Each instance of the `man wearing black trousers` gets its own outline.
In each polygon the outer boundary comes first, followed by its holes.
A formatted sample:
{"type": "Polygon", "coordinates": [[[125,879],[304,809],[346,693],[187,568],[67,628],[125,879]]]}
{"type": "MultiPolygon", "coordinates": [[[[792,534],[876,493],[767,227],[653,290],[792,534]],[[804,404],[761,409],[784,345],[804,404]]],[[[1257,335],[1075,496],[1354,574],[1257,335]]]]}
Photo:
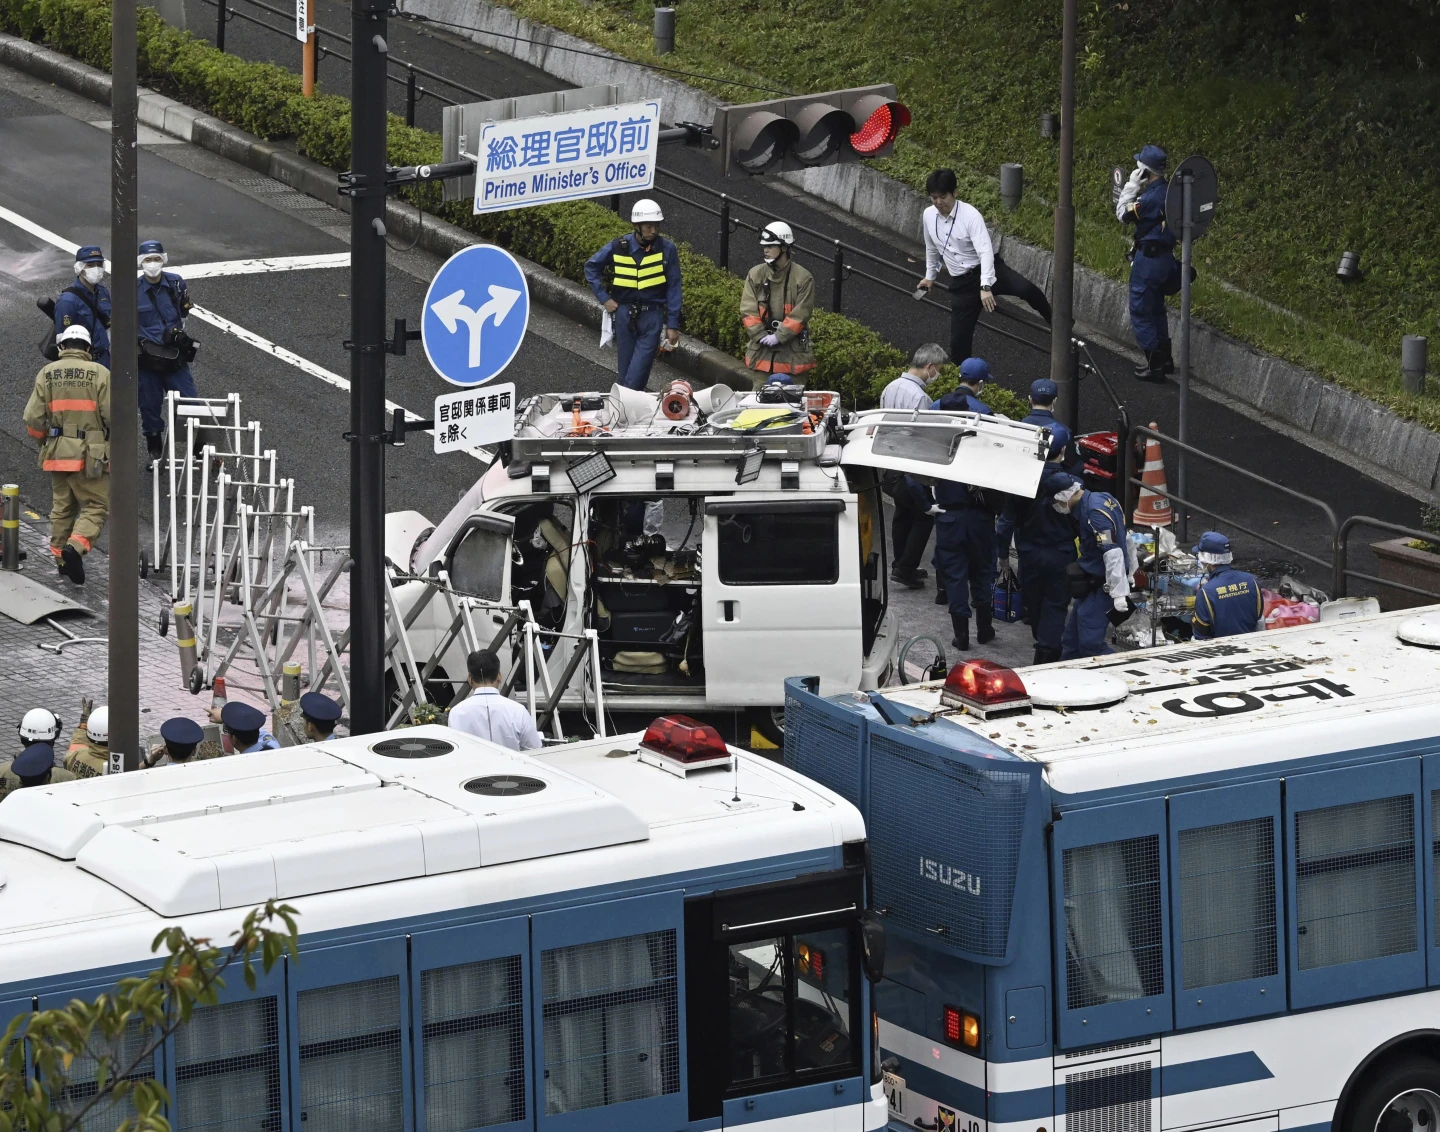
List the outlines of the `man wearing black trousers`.
{"type": "Polygon", "coordinates": [[[922,230],[926,251],[926,274],[917,287],[927,291],[935,285],[937,272],[943,266],[949,278],[948,289],[951,293],[951,360],[959,364],[972,355],[974,332],[982,309],[992,313],[996,307],[995,295],[1010,295],[1022,299],[1049,323],[1051,310],[1042,290],[1006,265],[995,253],[982,215],[973,206],[956,198],[957,179],[952,169],[936,169],[927,178],[926,191],[932,203],[922,215],[922,230]]]}

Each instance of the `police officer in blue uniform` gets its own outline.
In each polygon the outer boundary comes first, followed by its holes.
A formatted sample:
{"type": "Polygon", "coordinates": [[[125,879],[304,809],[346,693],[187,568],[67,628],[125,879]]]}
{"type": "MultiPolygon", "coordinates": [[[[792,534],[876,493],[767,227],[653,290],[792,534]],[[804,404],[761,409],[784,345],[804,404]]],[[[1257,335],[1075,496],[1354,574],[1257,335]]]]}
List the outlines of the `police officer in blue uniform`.
{"type": "Polygon", "coordinates": [[[305,726],[305,734],[308,741],[319,742],[332,738],[336,726],[342,714],[342,707],[336,700],[317,692],[307,692],[300,697],[299,706],[305,726]]]}
{"type": "Polygon", "coordinates": [[[105,273],[103,252],[98,245],[80,247],[76,254],[75,268],[76,282],[62,292],[54,305],[54,324],[57,335],[68,326],[77,324],[85,327],[90,335],[92,360],[108,369],[111,359],[109,329],[111,317],[111,296],[102,281],[105,273]]]}
{"type": "Polygon", "coordinates": [[[156,460],[162,454],[164,425],[163,405],[165,392],[173,390],[185,397],[196,397],[198,393],[189,365],[195,355],[196,346],[185,331],[185,317],[192,306],[184,280],[178,274],[164,270],[169,258],[159,240],[146,240],[140,244],[137,265],[141,273],[137,286],[139,348],[138,367],[138,399],[149,457],[156,460]]]}
{"type": "Polygon", "coordinates": [[[1072,603],[1062,638],[1062,660],[1113,653],[1105,637],[1107,625],[1123,623],[1133,613],[1129,603],[1130,580],[1135,568],[1134,553],[1127,539],[1122,507],[1116,498],[1108,493],[1087,490],[1073,479],[1070,485],[1055,493],[1053,506],[1059,513],[1076,515],[1079,530],[1080,558],[1067,568],[1072,603]]]}
{"type": "Polygon", "coordinates": [[[221,713],[221,720],[224,731],[230,735],[235,753],[252,753],[260,751],[279,749],[280,744],[273,734],[264,727],[265,718],[263,713],[250,705],[237,701],[231,701],[226,704],[221,713]]]}
{"type": "Polygon", "coordinates": [[[631,216],[634,231],[605,244],[585,265],[585,278],[598,301],[614,316],[619,383],[631,389],[645,390],[655,356],[660,348],[662,330],[671,348],[678,342],[682,299],[680,267],[675,243],[659,234],[659,227],[664,218],[661,208],[654,200],[640,199],[633,206],[631,216]],[[608,290],[604,276],[608,268],[612,277],[608,290]]]}
{"type": "Polygon", "coordinates": [[[1073,436],[1068,427],[1056,419],[1053,412],[1054,403],[1058,396],[1058,388],[1055,382],[1048,378],[1041,378],[1032,383],[1029,395],[1031,410],[1021,422],[1049,429],[1053,442],[1057,443],[1063,455],[1068,449],[1073,436]]]}
{"type": "Polygon", "coordinates": [[[1233,555],[1229,539],[1219,532],[1207,531],[1201,537],[1194,550],[1201,564],[1206,568],[1207,577],[1197,592],[1192,620],[1192,632],[1195,639],[1208,639],[1253,632],[1263,615],[1263,599],[1258,581],[1254,575],[1232,568],[1233,555]]]}
{"type": "Polygon", "coordinates": [[[1136,367],[1136,377],[1158,383],[1174,370],[1165,299],[1180,290],[1180,266],[1173,253],[1177,240],[1165,223],[1165,204],[1168,185],[1164,175],[1168,155],[1156,145],[1147,145],[1134,157],[1138,165],[1125,185],[1115,209],[1118,221],[1135,226],[1129,287],[1131,323],[1137,343],[1145,354],[1145,364],[1136,367]]]}
{"type": "Polygon", "coordinates": [[[1043,664],[1061,660],[1062,640],[1070,598],[1067,569],[1076,559],[1076,521],[1073,515],[1059,513],[1052,504],[1056,493],[1070,488],[1077,481],[1059,465],[1064,451],[1058,442],[1052,442],[1050,459],[1043,473],[1036,498],[1030,501],[1008,496],[997,527],[999,555],[1007,559],[1012,536],[1018,556],[1019,575],[1025,622],[1030,626],[1035,644],[1033,664],[1043,664]]]}
{"type": "Polygon", "coordinates": [[[191,761],[199,745],[204,739],[204,729],[193,720],[183,717],[171,717],[163,722],[160,728],[161,744],[154,748],[144,762],[144,769],[164,765],[182,765],[191,761]]]}
{"type": "Polygon", "coordinates": [[[992,375],[987,362],[979,357],[968,357],[960,364],[960,374],[956,389],[935,400],[930,407],[934,410],[966,411],[987,415],[993,414],[991,408],[977,397],[978,391],[992,375]]]}

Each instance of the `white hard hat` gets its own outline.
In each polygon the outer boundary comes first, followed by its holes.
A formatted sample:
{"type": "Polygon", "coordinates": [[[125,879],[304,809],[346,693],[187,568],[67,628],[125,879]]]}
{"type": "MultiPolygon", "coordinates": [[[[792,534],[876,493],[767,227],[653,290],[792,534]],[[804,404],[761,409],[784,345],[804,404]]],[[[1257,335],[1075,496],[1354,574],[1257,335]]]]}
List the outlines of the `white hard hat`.
{"type": "Polygon", "coordinates": [[[760,242],[761,246],[772,245],[782,245],[789,246],[794,244],[795,240],[792,230],[788,224],[782,221],[771,221],[760,231],[760,242]]]}
{"type": "Polygon", "coordinates": [[[91,334],[85,326],[77,323],[62,328],[56,335],[57,346],[69,340],[78,340],[88,347],[92,344],[91,334]]]}
{"type": "Polygon", "coordinates": [[[633,225],[644,222],[657,223],[664,221],[662,209],[657,202],[648,198],[642,198],[633,204],[630,218],[633,225]]]}
{"type": "Polygon", "coordinates": [[[48,709],[40,708],[33,708],[26,712],[18,728],[20,737],[31,742],[54,741],[59,736],[60,724],[56,716],[48,709]]]}
{"type": "Polygon", "coordinates": [[[93,709],[86,724],[87,734],[90,739],[99,743],[108,743],[109,729],[108,706],[103,705],[93,709]]]}

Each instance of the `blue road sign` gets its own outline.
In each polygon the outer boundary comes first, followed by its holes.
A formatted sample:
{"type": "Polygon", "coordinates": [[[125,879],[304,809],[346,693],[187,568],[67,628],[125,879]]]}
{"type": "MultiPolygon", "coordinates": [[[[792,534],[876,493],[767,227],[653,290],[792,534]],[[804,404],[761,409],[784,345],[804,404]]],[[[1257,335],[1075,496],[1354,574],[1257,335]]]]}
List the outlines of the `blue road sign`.
{"type": "Polygon", "coordinates": [[[516,356],[528,326],[529,300],[527,283],[516,259],[503,249],[492,245],[476,245],[458,251],[439,269],[426,294],[422,324],[422,342],[431,365],[442,378],[455,385],[470,386],[489,381],[501,373],[516,356]]]}

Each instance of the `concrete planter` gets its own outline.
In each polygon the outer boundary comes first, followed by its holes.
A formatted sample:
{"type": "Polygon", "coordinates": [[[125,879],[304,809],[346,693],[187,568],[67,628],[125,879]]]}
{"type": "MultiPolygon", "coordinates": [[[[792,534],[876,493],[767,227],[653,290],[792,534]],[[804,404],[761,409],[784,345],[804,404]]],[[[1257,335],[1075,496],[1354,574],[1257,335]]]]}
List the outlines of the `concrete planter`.
{"type": "Polygon", "coordinates": [[[1438,600],[1385,585],[1386,580],[1421,588],[1440,595],[1440,555],[1411,547],[1409,539],[1401,538],[1372,543],[1371,547],[1379,562],[1379,576],[1382,580],[1379,590],[1379,599],[1382,610],[1389,611],[1433,604],[1438,600]]]}

